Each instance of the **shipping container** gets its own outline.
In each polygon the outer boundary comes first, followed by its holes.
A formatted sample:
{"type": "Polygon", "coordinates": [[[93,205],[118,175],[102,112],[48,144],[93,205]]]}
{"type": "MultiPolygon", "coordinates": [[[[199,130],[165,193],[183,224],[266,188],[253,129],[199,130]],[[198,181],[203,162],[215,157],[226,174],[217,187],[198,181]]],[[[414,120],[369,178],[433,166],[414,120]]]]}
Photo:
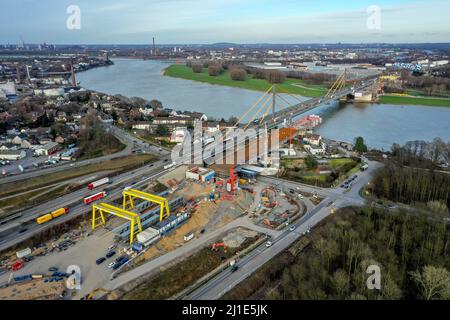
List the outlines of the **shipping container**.
{"type": "Polygon", "coordinates": [[[38,224],[42,224],[49,221],[53,219],[52,215],[51,214],[48,214],[41,216],[36,219],[36,220],[38,224]]]}
{"type": "Polygon", "coordinates": [[[52,212],[51,213],[52,217],[55,218],[56,218],[67,213],[68,213],[69,209],[67,208],[61,208],[52,212]]]}
{"type": "Polygon", "coordinates": [[[91,190],[99,186],[109,183],[110,181],[108,177],[102,179],[89,183],[87,187],[88,187],[89,190],[91,190]]]}
{"type": "Polygon", "coordinates": [[[83,201],[85,204],[89,204],[95,201],[105,197],[106,196],[106,192],[103,191],[88,197],[84,198],[83,201]]]}

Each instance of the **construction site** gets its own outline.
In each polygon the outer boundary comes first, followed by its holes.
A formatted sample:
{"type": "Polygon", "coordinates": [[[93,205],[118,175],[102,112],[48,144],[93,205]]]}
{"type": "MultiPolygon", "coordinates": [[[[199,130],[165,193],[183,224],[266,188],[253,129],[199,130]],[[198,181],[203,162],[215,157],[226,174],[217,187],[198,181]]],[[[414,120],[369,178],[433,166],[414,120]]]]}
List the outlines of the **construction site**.
{"type": "MultiPolygon", "coordinates": [[[[48,299],[81,298],[79,292],[67,290],[64,284],[71,275],[65,271],[69,264],[77,264],[82,271],[82,282],[87,291],[92,292],[109,279],[151,260],[164,255],[205,234],[213,232],[225,226],[234,220],[247,214],[254,205],[255,198],[251,179],[239,178],[234,166],[226,166],[215,170],[192,166],[180,166],[143,186],[139,190],[125,187],[120,198],[111,202],[93,201],[88,219],[80,223],[77,227],[50,241],[42,243],[35,247],[7,253],[0,258],[0,296],[6,299],[48,299]]],[[[229,238],[217,246],[237,247],[249,236],[248,231],[230,233],[229,238]]]]}

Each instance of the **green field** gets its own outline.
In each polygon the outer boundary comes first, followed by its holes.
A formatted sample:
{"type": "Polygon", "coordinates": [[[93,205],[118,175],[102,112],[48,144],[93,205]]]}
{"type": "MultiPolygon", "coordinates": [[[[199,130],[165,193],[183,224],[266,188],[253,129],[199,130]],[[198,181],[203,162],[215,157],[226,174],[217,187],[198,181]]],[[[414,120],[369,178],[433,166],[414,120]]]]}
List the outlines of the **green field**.
{"type": "MultiPolygon", "coordinates": [[[[248,75],[246,81],[235,81],[230,79],[229,72],[226,70],[218,76],[209,76],[208,72],[206,68],[203,69],[202,73],[194,73],[191,68],[190,68],[185,65],[180,65],[174,64],[165,69],[164,75],[179,78],[220,85],[235,87],[252,90],[261,91],[267,91],[271,85],[266,79],[253,79],[252,75],[248,75]]],[[[276,85],[276,89],[280,92],[284,92],[309,97],[319,97],[325,95],[327,91],[326,85],[313,85],[297,79],[288,78],[281,84],[276,85]]]]}
{"type": "Polygon", "coordinates": [[[379,102],[383,104],[387,104],[416,105],[432,106],[443,107],[450,107],[450,99],[438,98],[432,98],[412,96],[400,96],[388,95],[380,96],[379,102]]]}

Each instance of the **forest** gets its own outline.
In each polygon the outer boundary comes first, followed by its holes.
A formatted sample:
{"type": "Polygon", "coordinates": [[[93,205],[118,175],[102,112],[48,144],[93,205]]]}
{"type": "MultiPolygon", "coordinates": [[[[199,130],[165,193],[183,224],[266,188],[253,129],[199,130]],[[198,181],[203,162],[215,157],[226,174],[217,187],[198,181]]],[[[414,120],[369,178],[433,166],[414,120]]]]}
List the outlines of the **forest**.
{"type": "Polygon", "coordinates": [[[291,248],[270,261],[250,277],[224,296],[224,299],[349,299],[355,300],[376,299],[390,300],[403,299],[450,299],[449,244],[449,228],[445,222],[431,220],[424,217],[411,216],[403,212],[390,212],[384,208],[365,207],[361,208],[347,207],[336,212],[334,218],[329,218],[313,230],[311,234],[301,238],[297,242],[309,240],[304,249],[297,252],[291,248]],[[367,268],[372,265],[380,266],[381,289],[368,289],[367,282],[368,277],[367,268]]]}
{"type": "Polygon", "coordinates": [[[376,173],[373,183],[373,191],[374,195],[380,198],[384,198],[389,200],[406,204],[412,204],[421,203],[426,204],[436,202],[441,203],[446,209],[450,208],[450,173],[444,173],[426,169],[403,167],[390,163],[385,166],[376,173]]]}

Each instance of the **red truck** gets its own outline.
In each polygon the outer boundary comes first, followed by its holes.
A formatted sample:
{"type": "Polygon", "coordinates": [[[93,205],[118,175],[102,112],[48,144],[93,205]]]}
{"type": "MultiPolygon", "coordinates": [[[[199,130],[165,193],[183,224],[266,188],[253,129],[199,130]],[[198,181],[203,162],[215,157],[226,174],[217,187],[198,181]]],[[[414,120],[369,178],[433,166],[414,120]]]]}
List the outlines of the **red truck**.
{"type": "Polygon", "coordinates": [[[110,181],[108,177],[89,183],[87,186],[89,190],[93,190],[95,188],[102,185],[109,183],[110,181]]]}
{"type": "Polygon", "coordinates": [[[94,201],[98,200],[105,197],[106,196],[106,192],[102,191],[102,192],[97,193],[93,195],[87,197],[83,199],[83,201],[85,204],[89,204],[93,202],[94,201]]]}

